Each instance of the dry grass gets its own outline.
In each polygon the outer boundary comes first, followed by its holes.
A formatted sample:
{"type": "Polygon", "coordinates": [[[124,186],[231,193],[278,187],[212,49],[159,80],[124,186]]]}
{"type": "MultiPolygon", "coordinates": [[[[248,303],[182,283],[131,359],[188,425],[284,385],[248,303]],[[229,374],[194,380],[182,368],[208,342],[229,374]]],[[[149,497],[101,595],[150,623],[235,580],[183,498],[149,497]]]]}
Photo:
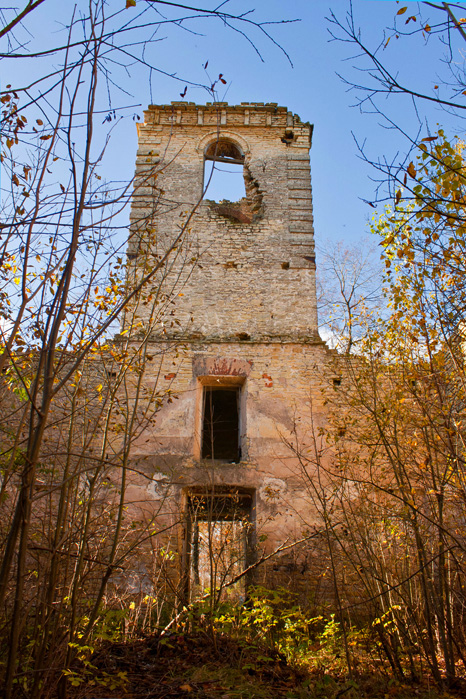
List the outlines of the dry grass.
{"type": "Polygon", "coordinates": [[[455,699],[465,696],[465,685],[459,681],[458,687],[451,691],[439,691],[427,677],[415,684],[397,682],[384,672],[378,672],[375,668],[359,666],[356,674],[351,681],[338,660],[328,658],[327,668],[323,655],[298,664],[288,663],[281,654],[269,648],[252,646],[222,634],[211,635],[200,631],[192,634],[174,633],[167,637],[153,636],[127,643],[107,643],[91,657],[92,668],[86,670],[84,666],[76,669],[78,677],[87,678],[71,689],[71,699],[165,699],[188,697],[192,699],[350,699],[455,699]]]}

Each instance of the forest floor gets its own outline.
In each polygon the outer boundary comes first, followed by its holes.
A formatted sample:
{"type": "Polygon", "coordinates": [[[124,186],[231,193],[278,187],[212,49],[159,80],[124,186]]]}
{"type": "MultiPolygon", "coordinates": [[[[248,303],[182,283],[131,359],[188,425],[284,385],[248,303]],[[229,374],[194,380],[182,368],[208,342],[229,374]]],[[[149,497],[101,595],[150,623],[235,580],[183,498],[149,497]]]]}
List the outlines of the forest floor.
{"type": "Polygon", "coordinates": [[[91,665],[84,666],[74,675],[75,686],[71,688],[70,699],[168,699],[189,697],[193,699],[401,699],[455,699],[466,696],[466,682],[461,679],[452,691],[439,690],[428,677],[416,683],[396,681],[387,673],[376,668],[356,671],[351,680],[343,669],[338,670],[333,662],[326,668],[321,658],[317,664],[289,664],[281,654],[266,647],[251,646],[225,635],[198,632],[194,634],[174,633],[163,637],[153,636],[130,642],[106,642],[90,659],[91,665]]]}

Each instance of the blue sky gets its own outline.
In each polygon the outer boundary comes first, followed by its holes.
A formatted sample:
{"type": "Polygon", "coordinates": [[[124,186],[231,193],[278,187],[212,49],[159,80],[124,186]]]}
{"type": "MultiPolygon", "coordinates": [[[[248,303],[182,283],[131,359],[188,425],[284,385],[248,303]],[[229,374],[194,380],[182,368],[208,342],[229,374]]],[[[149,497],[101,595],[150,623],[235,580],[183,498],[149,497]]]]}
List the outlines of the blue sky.
{"type": "MultiPolygon", "coordinates": [[[[128,116],[117,125],[107,167],[110,175],[125,179],[133,173],[136,145],[136,130],[132,116],[150,102],[162,104],[179,99],[187,80],[197,83],[205,83],[222,73],[228,83],[218,97],[232,104],[249,101],[276,102],[287,107],[315,127],[311,153],[316,235],[319,244],[328,238],[356,240],[366,235],[366,223],[374,212],[363,200],[373,200],[377,174],[361,158],[357,144],[364,143],[370,157],[392,157],[407,150],[407,143],[396,130],[389,129],[380,115],[363,113],[355,106],[357,94],[337,76],[337,72],[351,82],[365,76],[354,70],[356,49],[351,45],[333,40],[327,18],[332,10],[343,23],[350,3],[346,0],[249,0],[231,0],[227,6],[232,13],[254,8],[254,19],[276,21],[297,19],[301,21],[269,26],[272,36],[289,54],[293,66],[278,48],[252,29],[250,35],[263,57],[263,62],[245,39],[213,20],[198,20],[189,25],[190,32],[168,24],[156,36],[160,41],[152,45],[153,58],[162,70],[176,74],[178,80],[155,74],[149,84],[148,74],[135,68],[124,86],[126,91],[114,97],[122,105],[143,105],[128,109],[128,116]],[[207,60],[209,78],[202,67],[207,60]]],[[[406,83],[433,91],[433,85],[441,81],[443,48],[437,37],[393,40],[380,55],[403,74],[406,83]]],[[[447,132],[461,134],[465,127],[459,119],[433,107],[420,111],[420,122],[409,99],[392,97],[381,104],[388,115],[413,136],[420,127],[424,136],[439,123],[447,127],[447,132]]],[[[409,6],[402,20],[419,10],[419,3],[398,3],[393,0],[354,0],[353,5],[356,21],[367,41],[375,47],[383,40],[385,26],[392,25],[395,14],[401,7],[409,6]]],[[[56,0],[47,0],[35,16],[35,25],[43,30],[38,41],[59,30],[59,21],[70,5],[56,0]]],[[[211,99],[204,89],[188,86],[185,100],[202,103],[211,99]]],[[[9,83],[21,75],[22,66],[17,63],[8,75],[9,83]]],[[[421,9],[427,21],[436,13],[425,6],[421,9]]],[[[210,8],[216,5],[212,0],[192,4],[210,8]]],[[[124,0],[110,0],[110,6],[124,5],[124,0]]],[[[169,17],[172,13],[169,7],[164,13],[169,17]]],[[[439,87],[447,94],[448,88],[439,87]]]]}

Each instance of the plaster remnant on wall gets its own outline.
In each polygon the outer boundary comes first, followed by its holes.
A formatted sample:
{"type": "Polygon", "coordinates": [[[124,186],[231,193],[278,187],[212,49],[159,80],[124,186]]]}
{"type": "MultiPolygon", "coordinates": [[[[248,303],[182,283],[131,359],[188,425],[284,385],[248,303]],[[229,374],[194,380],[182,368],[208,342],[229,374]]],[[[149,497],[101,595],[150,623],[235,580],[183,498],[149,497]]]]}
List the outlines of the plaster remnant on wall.
{"type": "Polygon", "coordinates": [[[252,366],[252,362],[245,361],[240,359],[223,357],[218,357],[214,358],[204,355],[194,355],[192,362],[192,366],[193,376],[233,376],[246,377],[250,374],[252,366]]]}
{"type": "Polygon", "coordinates": [[[277,501],[286,495],[288,489],[285,480],[277,478],[268,477],[263,479],[261,486],[258,492],[261,498],[266,502],[277,501]]]}
{"type": "Polygon", "coordinates": [[[152,479],[148,486],[148,492],[157,500],[165,500],[173,495],[173,490],[171,487],[171,482],[169,477],[165,473],[157,472],[153,474],[152,479]]]}

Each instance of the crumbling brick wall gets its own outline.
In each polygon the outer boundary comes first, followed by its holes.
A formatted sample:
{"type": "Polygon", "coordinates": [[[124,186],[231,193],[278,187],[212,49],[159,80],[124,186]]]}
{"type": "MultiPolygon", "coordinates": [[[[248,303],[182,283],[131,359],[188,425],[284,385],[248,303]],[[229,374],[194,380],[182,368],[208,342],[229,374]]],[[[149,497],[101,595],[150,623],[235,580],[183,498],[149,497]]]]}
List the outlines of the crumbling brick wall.
{"type": "Polygon", "coordinates": [[[183,240],[183,250],[172,267],[166,287],[169,292],[177,275],[179,293],[185,294],[176,298],[177,327],[170,330],[169,334],[176,337],[226,341],[244,334],[255,340],[312,340],[317,338],[317,318],[315,284],[315,262],[309,155],[312,128],[284,108],[272,104],[231,106],[224,104],[198,106],[193,104],[175,103],[168,106],[151,106],[145,113],[145,123],[139,126],[139,146],[136,169],[136,181],[131,218],[130,255],[137,255],[139,249],[146,250],[148,219],[151,225],[153,251],[161,253],[178,234],[182,225],[189,216],[188,232],[183,240]],[[246,189],[250,211],[248,220],[245,201],[229,207],[202,200],[204,156],[206,149],[220,137],[236,144],[243,152],[246,189]]]}
{"type": "MultiPolygon", "coordinates": [[[[136,308],[141,334],[145,329],[158,353],[164,353],[164,369],[152,375],[149,362],[145,369],[147,383],[161,381],[176,397],[161,409],[152,430],[148,430],[134,443],[133,458],[144,478],[134,483],[135,497],[158,506],[164,499],[167,520],[179,518],[192,488],[237,488],[244,493],[253,493],[251,517],[257,547],[269,551],[313,526],[313,514],[299,461],[290,448],[290,443],[315,433],[325,424],[324,385],[330,351],[318,336],[312,203],[309,157],[313,127],[277,104],[242,104],[234,107],[224,103],[201,105],[176,101],[170,105],[150,105],[139,128],[139,144],[128,253],[130,272],[136,276],[148,253],[157,261],[177,237],[177,248],[157,277],[163,289],[157,323],[149,328],[146,306],[136,308]],[[240,457],[229,459],[203,458],[205,403],[208,392],[222,387],[238,395],[240,457]],[[203,201],[204,159],[221,142],[231,145],[231,152],[243,163],[246,198],[236,203],[203,201]]],[[[187,528],[179,525],[180,568],[189,569],[189,546],[187,528]]]]}

